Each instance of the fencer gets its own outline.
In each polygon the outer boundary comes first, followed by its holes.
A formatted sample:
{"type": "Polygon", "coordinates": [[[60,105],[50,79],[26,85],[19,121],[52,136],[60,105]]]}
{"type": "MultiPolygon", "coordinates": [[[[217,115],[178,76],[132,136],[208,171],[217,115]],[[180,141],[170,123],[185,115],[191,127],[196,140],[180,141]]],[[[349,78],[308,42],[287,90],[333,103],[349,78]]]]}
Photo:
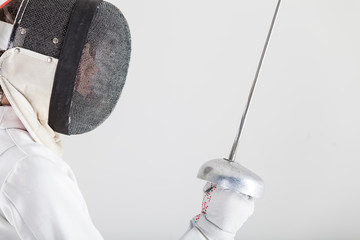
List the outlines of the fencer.
{"type": "MultiPolygon", "coordinates": [[[[122,13],[110,3],[99,0],[13,0],[0,2],[0,47],[2,51],[0,59],[0,222],[0,239],[9,240],[100,240],[104,238],[93,224],[84,199],[79,189],[74,175],[71,169],[61,157],[62,152],[60,134],[74,135],[88,132],[100,125],[110,114],[119,99],[127,75],[131,50],[131,41],[129,27],[122,13]]],[[[234,239],[236,233],[253,212],[254,202],[252,197],[209,183],[204,187],[204,197],[200,214],[192,219],[188,230],[181,239],[186,240],[227,240],[234,239]]]]}

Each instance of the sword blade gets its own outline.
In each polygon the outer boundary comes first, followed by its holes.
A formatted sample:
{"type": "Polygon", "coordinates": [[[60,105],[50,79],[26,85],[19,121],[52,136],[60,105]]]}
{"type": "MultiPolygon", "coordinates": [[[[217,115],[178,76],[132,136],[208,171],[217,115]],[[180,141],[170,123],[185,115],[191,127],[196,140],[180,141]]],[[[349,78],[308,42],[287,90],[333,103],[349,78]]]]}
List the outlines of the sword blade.
{"type": "Polygon", "coordinates": [[[267,37],[262,53],[258,66],[252,86],[250,90],[250,91],[245,109],[242,116],[240,126],[231,150],[228,161],[235,161],[237,149],[239,144],[239,141],[243,128],[247,114],[251,101],[256,84],[259,76],[264,59],[270,40],[272,33],[276,20],[279,10],[281,4],[281,0],[278,0],[278,2],[276,8],[267,37]]]}

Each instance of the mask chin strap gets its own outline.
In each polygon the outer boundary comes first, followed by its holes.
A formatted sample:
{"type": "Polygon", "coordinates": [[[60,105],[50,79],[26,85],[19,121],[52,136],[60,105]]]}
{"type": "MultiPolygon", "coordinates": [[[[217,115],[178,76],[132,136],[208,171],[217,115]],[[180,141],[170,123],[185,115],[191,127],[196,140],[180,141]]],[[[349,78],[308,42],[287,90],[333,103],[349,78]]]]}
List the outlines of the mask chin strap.
{"type": "Polygon", "coordinates": [[[12,24],[1,21],[0,22],[0,50],[7,50],[8,48],[10,37],[12,33],[13,26],[12,24]]]}

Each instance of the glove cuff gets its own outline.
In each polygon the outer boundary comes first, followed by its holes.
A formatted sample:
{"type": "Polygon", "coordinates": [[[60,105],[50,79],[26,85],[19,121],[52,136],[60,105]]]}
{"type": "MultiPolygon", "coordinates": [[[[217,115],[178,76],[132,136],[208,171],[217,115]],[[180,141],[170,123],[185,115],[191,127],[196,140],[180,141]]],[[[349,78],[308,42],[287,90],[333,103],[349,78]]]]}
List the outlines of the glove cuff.
{"type": "Polygon", "coordinates": [[[235,236],[236,233],[232,233],[226,232],[213,223],[207,219],[205,214],[201,214],[194,223],[195,226],[210,240],[234,240],[235,236]]]}

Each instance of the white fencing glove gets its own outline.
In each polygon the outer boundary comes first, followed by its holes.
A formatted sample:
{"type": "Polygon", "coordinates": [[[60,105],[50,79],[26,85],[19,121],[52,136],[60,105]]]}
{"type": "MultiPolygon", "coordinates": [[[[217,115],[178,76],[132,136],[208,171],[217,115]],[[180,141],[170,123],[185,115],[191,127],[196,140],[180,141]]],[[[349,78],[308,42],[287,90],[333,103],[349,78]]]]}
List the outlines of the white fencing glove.
{"type": "Polygon", "coordinates": [[[192,220],[192,224],[205,235],[208,239],[215,240],[234,240],[236,233],[246,221],[253,213],[254,209],[254,202],[253,198],[247,195],[236,192],[211,183],[207,183],[204,188],[204,197],[202,205],[202,212],[194,218],[192,220]]]}

